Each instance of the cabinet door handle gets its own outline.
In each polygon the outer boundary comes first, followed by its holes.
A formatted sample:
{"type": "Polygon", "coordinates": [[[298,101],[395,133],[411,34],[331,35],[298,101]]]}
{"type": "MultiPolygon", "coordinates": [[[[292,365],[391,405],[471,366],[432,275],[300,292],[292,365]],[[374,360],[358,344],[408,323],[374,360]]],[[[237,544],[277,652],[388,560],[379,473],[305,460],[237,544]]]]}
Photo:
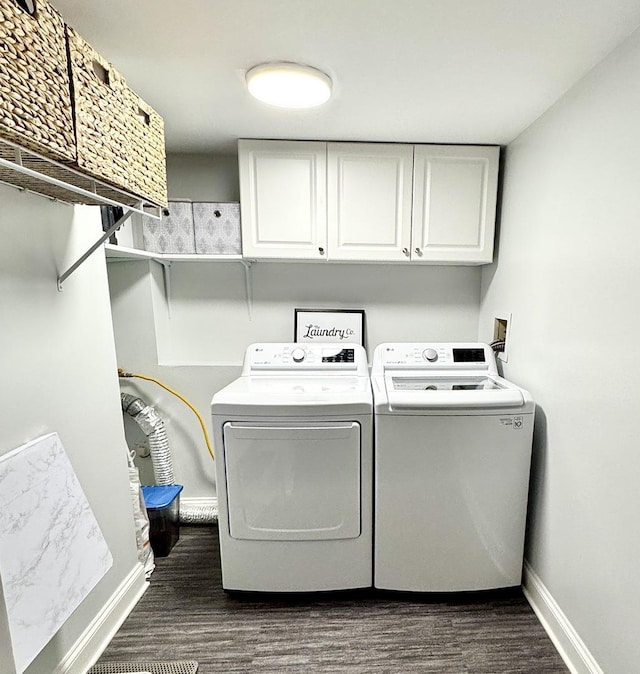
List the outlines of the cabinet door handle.
{"type": "Polygon", "coordinates": [[[403,254],[408,257],[410,254],[409,249],[405,247],[405,248],[402,249],[403,254]]]}
{"type": "Polygon", "coordinates": [[[320,255],[324,255],[324,248],[320,247],[318,248],[319,252],[320,255]]]}
{"type": "Polygon", "coordinates": [[[415,252],[418,256],[422,256],[423,254],[421,249],[419,248],[415,248],[415,252]]]}

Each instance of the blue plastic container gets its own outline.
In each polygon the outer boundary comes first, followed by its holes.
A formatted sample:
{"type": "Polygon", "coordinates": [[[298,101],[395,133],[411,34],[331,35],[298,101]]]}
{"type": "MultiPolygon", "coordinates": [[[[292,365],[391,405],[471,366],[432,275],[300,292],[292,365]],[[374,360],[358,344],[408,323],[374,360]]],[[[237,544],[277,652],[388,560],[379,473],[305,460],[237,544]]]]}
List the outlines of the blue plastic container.
{"type": "Polygon", "coordinates": [[[173,485],[159,486],[142,486],[144,500],[150,523],[150,543],[156,557],[166,557],[179,539],[179,511],[180,493],[183,489],[183,485],[173,485]]]}

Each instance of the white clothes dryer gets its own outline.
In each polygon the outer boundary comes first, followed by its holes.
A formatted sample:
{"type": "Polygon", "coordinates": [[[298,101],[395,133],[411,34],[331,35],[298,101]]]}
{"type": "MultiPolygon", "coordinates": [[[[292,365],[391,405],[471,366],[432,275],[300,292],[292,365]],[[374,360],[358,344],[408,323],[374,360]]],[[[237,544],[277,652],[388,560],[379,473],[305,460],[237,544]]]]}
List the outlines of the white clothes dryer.
{"type": "Polygon", "coordinates": [[[375,415],[375,511],[374,584],[376,588],[405,591],[440,592],[483,590],[521,585],[534,412],[534,404],[529,393],[499,377],[492,348],[480,343],[399,343],[379,345],[375,350],[372,373],[375,415]]]}
{"type": "Polygon", "coordinates": [[[219,513],[219,531],[223,589],[228,590],[276,592],[306,592],[363,588],[372,586],[372,397],[365,350],[357,344],[252,344],[246,351],[242,375],[212,397],[212,412],[219,513]]]}

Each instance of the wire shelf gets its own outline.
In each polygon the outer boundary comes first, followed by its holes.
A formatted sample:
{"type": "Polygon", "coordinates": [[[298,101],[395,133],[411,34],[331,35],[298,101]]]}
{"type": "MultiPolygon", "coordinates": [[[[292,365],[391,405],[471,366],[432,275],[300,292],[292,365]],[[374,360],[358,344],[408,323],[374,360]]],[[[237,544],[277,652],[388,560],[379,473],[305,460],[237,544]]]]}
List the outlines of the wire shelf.
{"type": "Polygon", "coordinates": [[[0,137],[0,182],[8,185],[62,202],[75,204],[120,206],[130,211],[149,215],[149,209],[159,211],[162,205],[113,186],[105,182],[83,174],[75,169],[38,154],[0,137]]]}

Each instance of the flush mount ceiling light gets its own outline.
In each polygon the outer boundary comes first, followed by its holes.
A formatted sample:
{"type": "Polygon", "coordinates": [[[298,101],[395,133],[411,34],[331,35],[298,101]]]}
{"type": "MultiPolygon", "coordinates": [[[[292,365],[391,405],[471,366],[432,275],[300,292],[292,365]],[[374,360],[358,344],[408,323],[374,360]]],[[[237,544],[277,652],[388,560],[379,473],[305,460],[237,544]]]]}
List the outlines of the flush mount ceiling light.
{"type": "Polygon", "coordinates": [[[279,62],[257,65],[246,72],[246,80],[249,92],[256,98],[261,101],[275,106],[287,108],[308,108],[318,106],[326,102],[331,95],[332,85],[331,79],[324,73],[312,67],[289,62],[279,62]]]}

